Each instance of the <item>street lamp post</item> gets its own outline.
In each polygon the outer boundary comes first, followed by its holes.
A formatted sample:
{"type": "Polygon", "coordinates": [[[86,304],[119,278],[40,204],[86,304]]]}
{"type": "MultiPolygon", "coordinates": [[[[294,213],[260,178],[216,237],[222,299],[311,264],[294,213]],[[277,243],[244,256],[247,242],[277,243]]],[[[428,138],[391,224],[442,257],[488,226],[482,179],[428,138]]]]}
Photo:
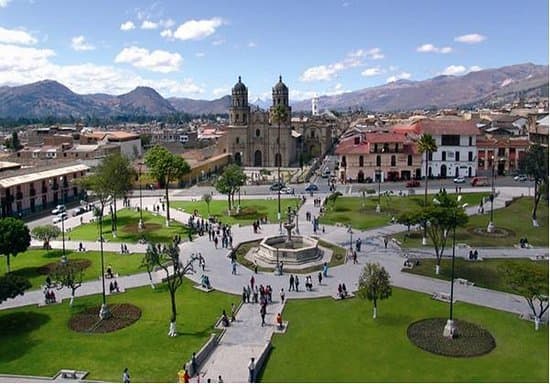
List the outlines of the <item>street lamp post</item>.
{"type": "Polygon", "coordinates": [[[280,168],[282,159],[280,149],[280,136],[281,126],[280,121],[279,119],[278,126],[278,135],[277,139],[278,149],[278,153],[276,156],[277,167],[278,181],[278,213],[279,229],[279,233],[282,234],[282,230],[281,209],[281,179],[280,168]]]}
{"type": "Polygon", "coordinates": [[[495,176],[494,173],[495,169],[494,162],[494,156],[491,156],[491,193],[489,197],[491,205],[490,214],[490,220],[487,227],[487,232],[492,234],[495,230],[494,218],[493,211],[493,205],[495,194],[494,180],[495,176]]]}
{"type": "Polygon", "coordinates": [[[142,191],[141,174],[143,163],[139,162],[141,163],[138,163],[139,169],[138,167],[139,177],[139,189],[140,209],[140,219],[138,225],[139,230],[143,230],[144,228],[142,208],[142,191]]]}
{"type": "Polygon", "coordinates": [[[299,215],[298,216],[298,212],[295,208],[294,212],[294,216],[296,219],[296,234],[298,235],[300,234],[299,229],[299,223],[298,219],[299,215]]]}
{"type": "Polygon", "coordinates": [[[101,273],[102,281],[102,304],[100,310],[99,317],[103,320],[110,317],[110,312],[106,303],[105,280],[104,254],[103,243],[103,225],[102,221],[103,217],[104,204],[102,201],[101,207],[98,213],[99,229],[100,234],[99,238],[100,244],[101,273]]]}
{"type": "MultiPolygon", "coordinates": [[[[62,261],[64,264],[67,260],[66,256],[65,243],[65,230],[64,225],[65,217],[62,215],[66,214],[66,210],[65,208],[65,212],[61,214],[62,232],[62,261]]],[[[62,184],[61,185],[61,190],[63,202],[64,207],[66,203],[65,198],[65,187],[64,189],[65,183],[65,177],[67,176],[61,176],[59,180],[62,184]]]]}
{"type": "Polygon", "coordinates": [[[377,178],[378,184],[378,200],[376,208],[376,213],[380,213],[381,211],[381,207],[380,203],[381,197],[381,181],[382,173],[380,169],[377,169],[375,172],[375,177],[377,178]]]}
{"type": "Polygon", "coordinates": [[[351,225],[349,225],[348,228],[347,232],[348,232],[350,236],[350,240],[349,247],[350,253],[353,252],[353,243],[352,239],[353,233],[351,225]]]}

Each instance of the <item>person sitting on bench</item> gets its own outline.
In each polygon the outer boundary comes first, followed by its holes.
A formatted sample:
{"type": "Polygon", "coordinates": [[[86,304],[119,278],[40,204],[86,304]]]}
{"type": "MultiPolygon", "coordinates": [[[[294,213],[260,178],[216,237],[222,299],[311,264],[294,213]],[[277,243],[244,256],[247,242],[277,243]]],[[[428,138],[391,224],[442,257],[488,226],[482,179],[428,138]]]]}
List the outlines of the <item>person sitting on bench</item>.
{"type": "Polygon", "coordinates": [[[222,313],[222,319],[221,319],[223,327],[228,327],[230,323],[227,315],[225,310],[223,310],[222,313]]]}
{"type": "Polygon", "coordinates": [[[107,268],[106,273],[107,277],[109,278],[113,278],[113,274],[112,267],[110,264],[107,268]]]}
{"type": "Polygon", "coordinates": [[[282,330],[283,328],[283,322],[281,313],[278,313],[276,318],[276,322],[279,330],[282,330]]]}

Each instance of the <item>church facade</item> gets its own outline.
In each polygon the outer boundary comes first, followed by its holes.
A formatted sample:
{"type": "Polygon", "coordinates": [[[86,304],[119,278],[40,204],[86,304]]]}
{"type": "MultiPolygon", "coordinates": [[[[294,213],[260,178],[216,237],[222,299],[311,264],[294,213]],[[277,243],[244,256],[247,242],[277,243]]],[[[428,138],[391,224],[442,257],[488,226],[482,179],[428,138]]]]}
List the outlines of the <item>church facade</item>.
{"type": "Polygon", "coordinates": [[[297,148],[299,148],[299,140],[300,134],[292,130],[288,87],[283,83],[281,77],[272,90],[273,103],[268,111],[252,110],[248,102],[248,90],[240,76],[232,91],[232,102],[229,112],[230,123],[225,136],[226,142],[226,152],[231,154],[236,163],[244,166],[255,167],[275,167],[279,165],[285,167],[294,165],[298,162],[297,148]],[[284,111],[284,117],[279,122],[273,112],[277,109],[284,111]]]}

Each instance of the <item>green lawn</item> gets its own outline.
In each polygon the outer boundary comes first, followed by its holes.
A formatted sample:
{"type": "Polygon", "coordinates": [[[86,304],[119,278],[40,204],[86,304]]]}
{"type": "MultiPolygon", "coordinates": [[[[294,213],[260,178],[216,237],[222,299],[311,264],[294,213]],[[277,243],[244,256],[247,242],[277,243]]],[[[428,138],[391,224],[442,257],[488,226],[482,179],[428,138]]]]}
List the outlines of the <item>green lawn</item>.
{"type": "MultiPolygon", "coordinates": [[[[397,218],[402,212],[417,208],[424,203],[424,199],[423,193],[413,196],[400,197],[396,195],[386,196],[381,196],[380,201],[381,213],[376,213],[376,208],[378,201],[378,196],[373,196],[364,199],[360,197],[341,197],[337,199],[335,205],[328,203],[326,207],[326,212],[319,221],[323,224],[350,224],[355,228],[363,230],[388,225],[393,217],[397,218]]],[[[483,196],[487,196],[487,193],[476,193],[462,194],[462,202],[477,206],[483,196]]],[[[432,200],[435,195],[428,195],[428,201],[432,200]]]]}
{"type": "Polygon", "coordinates": [[[84,334],[71,331],[67,326],[71,314],[101,303],[101,296],[77,297],[73,309],[66,303],[39,308],[35,306],[0,312],[0,373],[52,376],[62,368],[90,371],[87,379],[120,382],[123,368],[128,367],[133,382],[176,382],[177,373],[185,361],[204,344],[214,330],[213,326],[223,309],[229,310],[232,302],[239,302],[237,297],[217,292],[205,293],[192,288],[188,280],[177,294],[178,322],[179,337],[173,338],[167,336],[170,313],[169,292],[161,288],[154,290],[149,287],[128,290],[123,294],[107,297],[108,304],[121,303],[130,303],[142,308],[142,318],[129,327],[112,333],[102,334],[84,334]]]}
{"type": "MultiPolygon", "coordinates": [[[[44,284],[46,276],[42,268],[49,264],[59,262],[62,254],[62,250],[55,250],[47,251],[40,249],[32,249],[20,254],[14,258],[10,258],[11,269],[12,273],[28,278],[32,285],[32,289],[37,289],[44,284]]],[[[105,269],[109,265],[113,266],[113,271],[121,275],[128,275],[146,271],[140,265],[144,254],[138,254],[122,255],[118,253],[110,252],[104,252],[105,269]]],[[[86,269],[84,275],[84,280],[91,280],[98,279],[101,275],[101,266],[100,253],[96,251],[78,252],[66,249],[66,254],[69,260],[74,259],[87,259],[91,261],[91,266],[86,269]]],[[[6,273],[7,268],[4,256],[0,261],[0,275],[6,273]]]]}
{"type": "MultiPolygon", "coordinates": [[[[533,261],[529,259],[486,259],[482,261],[472,262],[457,258],[455,260],[455,278],[463,278],[475,283],[475,285],[486,288],[514,293],[504,281],[503,274],[499,271],[499,267],[507,263],[534,264],[543,273],[547,275],[549,270],[547,261],[533,261]]],[[[451,274],[451,260],[447,259],[442,259],[441,264],[440,275],[435,275],[435,259],[422,259],[420,265],[416,266],[412,269],[404,269],[403,271],[415,274],[437,278],[449,281],[451,274]]]]}
{"type": "MultiPolygon", "coordinates": [[[[170,227],[165,227],[165,216],[155,215],[147,211],[143,211],[143,218],[145,226],[144,230],[140,232],[138,228],[140,213],[131,209],[123,209],[118,212],[118,217],[117,221],[118,225],[117,237],[113,238],[111,230],[111,219],[110,215],[105,215],[103,222],[103,235],[107,241],[129,243],[137,243],[142,237],[151,242],[156,243],[160,242],[163,243],[171,242],[175,234],[179,234],[185,241],[188,237],[187,227],[182,224],[175,221],[171,222],[170,227]]],[[[69,236],[71,240],[96,241],[99,237],[98,223],[89,223],[78,226],[70,231],[69,236]]]]}
{"type": "MultiPolygon", "coordinates": [[[[459,243],[465,243],[471,246],[478,247],[509,247],[518,244],[521,237],[526,237],[531,245],[536,246],[548,246],[549,242],[548,216],[549,210],[548,202],[541,201],[537,213],[539,225],[538,229],[532,226],[531,214],[532,204],[532,198],[523,197],[513,201],[508,207],[499,209],[494,211],[494,221],[497,228],[503,228],[510,232],[508,236],[495,238],[477,234],[472,231],[476,228],[486,228],[490,218],[489,214],[486,210],[486,214],[470,216],[469,221],[465,228],[457,228],[456,235],[456,241],[459,243]]],[[[396,236],[401,240],[404,247],[413,248],[421,247],[421,233],[417,232],[412,232],[405,238],[406,231],[396,236]]],[[[428,237],[428,242],[431,248],[431,242],[428,237]]]]}
{"type": "MultiPolygon", "coordinates": [[[[212,200],[210,203],[210,215],[215,216],[224,223],[231,224],[240,224],[245,225],[252,224],[252,222],[267,216],[268,221],[272,223],[277,223],[278,202],[276,197],[270,200],[264,199],[241,199],[240,212],[238,215],[236,213],[231,216],[227,216],[227,209],[228,205],[227,200],[212,200]]],[[[195,208],[203,218],[208,216],[208,207],[204,201],[172,201],[171,207],[183,210],[188,213],[193,213],[195,208]]],[[[300,200],[296,198],[281,198],[281,209],[282,219],[286,221],[287,213],[287,207],[296,208],[300,200]]],[[[237,198],[234,203],[238,204],[237,198]]]]}
{"type": "Polygon", "coordinates": [[[377,320],[372,320],[372,303],[355,298],[342,301],[330,299],[304,300],[290,300],[285,309],[284,319],[290,321],[287,333],[273,336],[273,348],[260,381],[269,382],[548,382],[548,327],[544,326],[536,333],[533,323],[521,320],[514,314],[497,311],[459,302],[454,307],[456,318],[478,324],[490,331],[496,341],[496,348],[488,355],[471,358],[452,358],[435,355],[419,349],[410,342],[406,334],[408,326],[414,321],[430,317],[448,317],[448,304],[432,300],[428,295],[393,288],[393,297],[379,303],[377,320]]]}

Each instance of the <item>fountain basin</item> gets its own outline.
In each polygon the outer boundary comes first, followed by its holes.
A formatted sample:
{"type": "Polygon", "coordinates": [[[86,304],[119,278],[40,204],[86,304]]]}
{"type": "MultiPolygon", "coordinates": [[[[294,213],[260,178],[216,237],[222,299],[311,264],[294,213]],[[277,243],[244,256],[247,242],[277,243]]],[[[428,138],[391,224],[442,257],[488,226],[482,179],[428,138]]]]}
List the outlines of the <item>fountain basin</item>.
{"type": "Polygon", "coordinates": [[[307,236],[292,235],[289,242],[288,236],[281,235],[269,237],[262,240],[256,252],[256,258],[270,265],[276,265],[277,260],[282,261],[286,265],[298,265],[311,262],[319,259],[323,257],[323,251],[319,248],[317,240],[307,236]]]}

